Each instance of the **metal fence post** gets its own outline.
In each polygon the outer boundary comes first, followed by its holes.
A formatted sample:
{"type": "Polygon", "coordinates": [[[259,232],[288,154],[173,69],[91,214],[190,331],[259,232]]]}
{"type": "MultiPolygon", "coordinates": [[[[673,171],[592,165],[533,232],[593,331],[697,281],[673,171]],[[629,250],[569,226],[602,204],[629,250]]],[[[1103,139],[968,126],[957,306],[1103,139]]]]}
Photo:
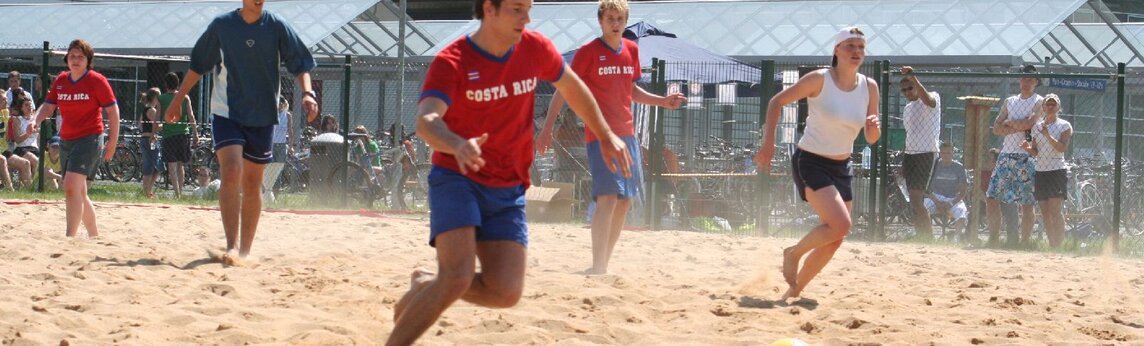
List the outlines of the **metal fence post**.
{"type": "MultiPolygon", "coordinates": [[[[50,56],[50,46],[48,41],[43,41],[43,47],[41,69],[40,73],[41,85],[39,99],[43,104],[50,86],[50,80],[48,74],[48,68],[50,56]]],[[[45,159],[38,160],[37,172],[32,175],[36,177],[36,192],[44,192],[44,174],[38,174],[44,172],[45,159]]],[[[42,154],[45,158],[48,153],[46,142],[48,137],[56,131],[41,131],[39,137],[39,148],[42,148],[42,154]]]]}
{"type": "Polygon", "coordinates": [[[1114,176],[1113,188],[1112,231],[1110,235],[1112,251],[1117,253],[1119,250],[1122,198],[1123,153],[1125,106],[1125,75],[1126,63],[1118,63],[1117,68],[1117,111],[1116,118],[1114,176]]]}
{"type": "MultiPolygon", "coordinates": [[[[777,91],[774,86],[774,78],[776,66],[775,61],[771,60],[762,61],[760,82],[762,83],[761,88],[759,114],[759,118],[758,123],[760,127],[759,150],[762,150],[762,140],[763,136],[774,136],[778,133],[765,133],[763,132],[766,127],[767,109],[769,105],[769,100],[777,91]]],[[[771,170],[766,171],[757,171],[757,177],[756,181],[758,188],[754,191],[761,191],[756,202],[759,207],[757,211],[758,218],[756,224],[756,231],[760,231],[764,234],[770,234],[770,222],[769,217],[772,212],[771,204],[772,198],[771,188],[769,189],[771,170]]]]}
{"type": "MultiPolygon", "coordinates": [[[[345,54],[343,68],[343,83],[341,96],[342,110],[342,117],[343,119],[341,124],[343,136],[343,142],[342,153],[334,163],[339,165],[344,161],[349,159],[349,140],[350,100],[351,78],[352,57],[345,54]]],[[[348,184],[348,169],[342,171],[342,180],[343,184],[348,184]]],[[[346,188],[345,185],[339,188],[346,188]]]]}
{"type": "MultiPolygon", "coordinates": [[[[648,217],[651,230],[659,230],[661,224],[663,207],[661,201],[664,166],[664,129],[663,118],[666,111],[659,107],[652,107],[650,117],[650,127],[653,131],[649,137],[649,155],[650,181],[648,217]]],[[[666,95],[665,69],[666,65],[664,61],[653,57],[652,86],[659,95],[666,95]]]]}

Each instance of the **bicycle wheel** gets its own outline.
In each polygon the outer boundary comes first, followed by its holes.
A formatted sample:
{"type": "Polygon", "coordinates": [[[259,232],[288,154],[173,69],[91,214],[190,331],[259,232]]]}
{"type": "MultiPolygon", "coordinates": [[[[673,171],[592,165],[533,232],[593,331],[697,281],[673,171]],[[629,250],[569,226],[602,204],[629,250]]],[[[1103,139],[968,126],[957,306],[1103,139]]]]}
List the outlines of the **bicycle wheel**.
{"type": "Polygon", "coordinates": [[[390,196],[392,200],[391,205],[394,208],[406,210],[416,210],[427,209],[428,205],[428,187],[427,176],[431,165],[425,164],[419,166],[411,172],[407,172],[402,179],[402,183],[397,185],[396,189],[390,196]]]}
{"type": "Polygon", "coordinates": [[[139,176],[139,170],[140,160],[137,154],[133,152],[129,147],[121,146],[117,149],[111,160],[106,163],[107,167],[108,177],[112,180],[118,182],[127,182],[139,176]]]}
{"type": "Polygon", "coordinates": [[[337,193],[344,193],[345,198],[338,198],[343,203],[348,200],[352,200],[366,208],[372,208],[374,202],[381,194],[378,187],[372,180],[370,172],[356,163],[350,162],[344,162],[332,170],[326,180],[328,185],[337,193]]]}

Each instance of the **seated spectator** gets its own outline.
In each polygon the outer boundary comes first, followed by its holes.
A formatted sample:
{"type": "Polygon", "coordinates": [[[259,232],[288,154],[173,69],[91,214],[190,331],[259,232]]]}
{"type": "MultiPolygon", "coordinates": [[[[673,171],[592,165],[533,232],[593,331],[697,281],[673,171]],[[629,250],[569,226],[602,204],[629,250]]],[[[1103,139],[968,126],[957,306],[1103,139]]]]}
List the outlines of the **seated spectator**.
{"type": "Polygon", "coordinates": [[[45,179],[45,185],[51,189],[58,190],[62,186],[63,180],[63,174],[60,155],[60,137],[56,136],[50,139],[48,143],[48,149],[44,158],[44,167],[43,176],[45,179]]]}
{"type": "Polygon", "coordinates": [[[953,160],[954,146],[950,143],[943,143],[940,147],[938,162],[933,168],[929,185],[929,190],[924,199],[924,206],[930,215],[943,215],[953,221],[953,227],[959,231],[965,228],[968,218],[968,210],[964,201],[967,196],[968,181],[965,168],[961,163],[953,160]]]}
{"type": "Polygon", "coordinates": [[[38,167],[39,158],[38,137],[37,139],[38,132],[32,118],[32,110],[30,101],[22,96],[18,96],[12,103],[13,107],[11,109],[12,116],[8,126],[12,127],[11,132],[11,140],[14,144],[14,148],[12,152],[14,156],[27,160],[29,174],[25,175],[21,174],[20,180],[29,187],[32,179],[31,171],[32,167],[38,167]]]}
{"type": "Polygon", "coordinates": [[[218,195],[218,191],[221,185],[221,181],[217,179],[212,180],[208,168],[204,167],[199,167],[195,169],[196,178],[198,185],[192,192],[192,196],[202,199],[217,199],[218,195]]]}
{"type": "Polygon", "coordinates": [[[319,134],[324,133],[340,133],[340,127],[338,122],[336,118],[330,115],[321,116],[320,124],[318,130],[319,134]]]}

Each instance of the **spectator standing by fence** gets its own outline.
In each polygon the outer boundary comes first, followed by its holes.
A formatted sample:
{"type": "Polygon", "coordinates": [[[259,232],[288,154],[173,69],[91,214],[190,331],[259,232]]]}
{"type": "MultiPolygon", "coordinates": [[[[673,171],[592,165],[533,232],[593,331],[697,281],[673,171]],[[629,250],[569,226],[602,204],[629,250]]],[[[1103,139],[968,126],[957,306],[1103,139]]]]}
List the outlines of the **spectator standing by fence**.
{"type": "MultiPolygon", "coordinates": [[[[996,210],[1000,208],[1000,203],[1018,203],[1021,213],[1021,242],[1029,241],[1035,220],[1034,195],[1035,163],[1029,154],[1021,147],[1021,143],[1027,140],[1028,132],[1041,118],[1043,97],[1036,93],[1036,88],[1041,83],[1039,78],[1030,76],[1020,78],[1020,93],[1004,100],[993,127],[993,134],[1003,137],[1003,142],[987,192],[987,209],[996,210]]],[[[999,243],[1000,212],[988,212],[989,244],[995,245],[999,243]]],[[[1027,64],[1021,71],[1025,73],[1036,73],[1036,67],[1027,64]]],[[[1015,236],[1006,241],[1012,245],[1018,242],[1015,236]]]]}
{"type": "Polygon", "coordinates": [[[71,42],[64,60],[69,69],[57,77],[50,88],[45,103],[39,110],[34,122],[38,126],[58,109],[63,120],[59,135],[61,139],[62,167],[64,171],[64,186],[66,210],[66,236],[75,237],[81,221],[91,238],[99,235],[93,205],[88,195],[87,179],[95,174],[100,151],[100,138],[104,130],[103,115],[106,111],[109,122],[109,137],[102,157],[106,161],[113,157],[118,143],[120,119],[116,98],[106,78],[98,72],[93,70],[94,49],[86,40],[76,39],[71,42]]]}
{"type": "MultiPolygon", "coordinates": [[[[179,111],[178,119],[172,122],[166,122],[162,125],[160,130],[162,158],[167,167],[168,175],[168,181],[171,183],[175,198],[181,198],[183,195],[186,167],[192,160],[192,147],[198,144],[198,133],[196,121],[189,97],[184,95],[182,104],[179,111]]],[[[173,72],[168,72],[164,77],[164,83],[165,92],[158,97],[160,108],[160,116],[165,115],[170,110],[170,106],[178,91],[180,80],[179,76],[173,72]]]]}
{"type": "Polygon", "coordinates": [[[141,97],[144,108],[143,113],[143,118],[140,126],[142,143],[139,145],[141,153],[142,163],[142,181],[143,195],[148,198],[155,198],[154,187],[155,183],[159,176],[158,162],[159,158],[159,143],[158,135],[160,123],[159,122],[159,108],[160,106],[159,97],[161,93],[158,88],[149,88],[141,97]]]}
{"type": "Polygon", "coordinates": [[[905,149],[902,166],[910,201],[914,214],[914,222],[918,238],[923,240],[932,239],[933,231],[929,213],[923,202],[928,189],[937,156],[941,122],[941,98],[937,92],[927,90],[917,77],[910,66],[903,66],[901,70],[904,77],[900,80],[901,93],[910,102],[904,107],[902,115],[905,132],[905,149]]]}
{"type": "Polygon", "coordinates": [[[1036,169],[1034,195],[1040,206],[1043,223],[1050,246],[1054,248],[1061,246],[1064,236],[1065,221],[1062,206],[1067,196],[1068,172],[1064,153],[1070,144],[1072,135],[1072,126],[1070,122],[1059,118],[1060,100],[1058,95],[1051,93],[1045,96],[1043,121],[1034,126],[1031,133],[1033,141],[1022,143],[1022,147],[1031,155],[1035,156],[1035,165],[1036,169]]]}

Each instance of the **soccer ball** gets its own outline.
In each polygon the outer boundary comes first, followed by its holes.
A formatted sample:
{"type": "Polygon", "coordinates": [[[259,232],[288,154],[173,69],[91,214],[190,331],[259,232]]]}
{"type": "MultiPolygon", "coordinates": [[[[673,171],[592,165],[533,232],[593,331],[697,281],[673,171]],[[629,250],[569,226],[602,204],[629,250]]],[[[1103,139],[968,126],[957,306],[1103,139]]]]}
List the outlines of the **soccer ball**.
{"type": "Polygon", "coordinates": [[[774,341],[769,346],[810,346],[806,342],[796,338],[785,338],[774,341]]]}

